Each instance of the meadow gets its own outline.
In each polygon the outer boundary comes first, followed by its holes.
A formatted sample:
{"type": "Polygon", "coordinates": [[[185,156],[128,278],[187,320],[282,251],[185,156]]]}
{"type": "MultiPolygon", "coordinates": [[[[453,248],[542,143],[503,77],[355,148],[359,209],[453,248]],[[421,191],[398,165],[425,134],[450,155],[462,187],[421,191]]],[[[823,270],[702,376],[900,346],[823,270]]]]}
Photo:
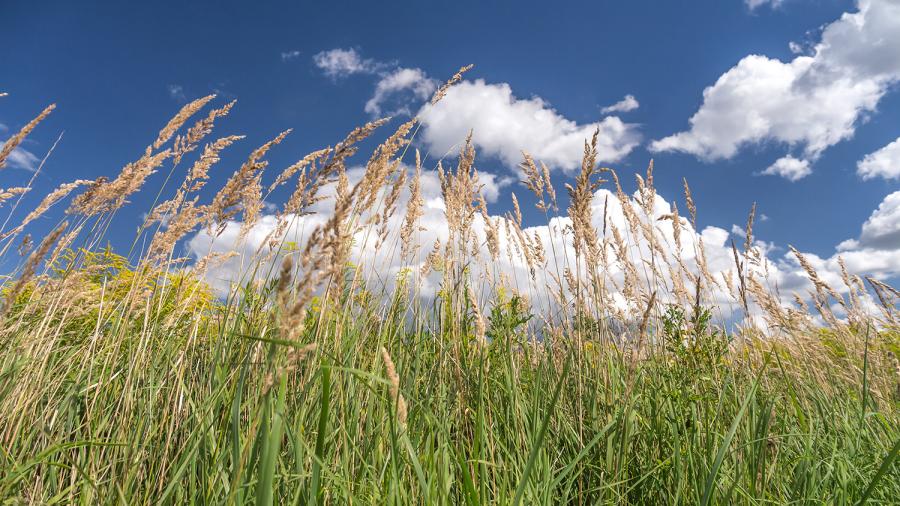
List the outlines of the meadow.
{"type": "MultiPolygon", "coordinates": [[[[106,179],[70,181],[27,206],[30,182],[0,191],[6,222],[0,232],[0,245],[11,269],[3,279],[0,330],[0,499],[7,504],[890,504],[900,499],[900,332],[896,290],[884,281],[843,272],[841,287],[827,281],[795,250],[811,286],[793,301],[767,280],[767,261],[753,242],[751,211],[745,245],[732,245],[730,271],[710,272],[688,182],[684,183],[684,214],[654,209],[653,166],[628,194],[614,171],[597,165],[597,137],[585,141],[582,167],[564,188],[554,188],[548,168],[524,152],[516,192],[548,218],[543,233],[524,226],[518,197],[507,216],[491,217],[479,180],[475,148],[461,138],[459,153],[431,162],[415,150],[416,119],[378,120],[350,131],[347,137],[273,173],[265,159],[288,132],[251,151],[237,170],[217,166],[222,150],[244,149],[239,135],[211,135],[236,105],[208,96],[186,104],[134,161],[106,179]],[[274,223],[256,249],[184,258],[184,245],[194,234],[251,236],[262,218],[274,223]],[[119,210],[139,191],[157,195],[128,251],[113,251],[105,241],[119,210]],[[419,222],[430,204],[422,196],[426,176],[439,183],[441,224],[419,222]],[[205,194],[212,170],[232,175],[211,198],[205,194]],[[269,194],[285,185],[291,196],[271,212],[269,194]],[[224,289],[209,282],[225,265],[234,276],[224,289]],[[357,155],[358,145],[367,138],[384,139],[368,156],[357,155]],[[35,223],[55,223],[42,238],[28,235],[35,223]],[[605,217],[611,205],[621,213],[620,227],[605,217]],[[607,202],[595,198],[601,187],[609,190],[607,202]],[[441,239],[422,243],[437,228],[441,239]]],[[[12,152],[53,110],[52,105],[10,138],[0,152],[0,170],[12,152]]],[[[462,76],[461,72],[436,92],[435,102],[462,76]]]]}

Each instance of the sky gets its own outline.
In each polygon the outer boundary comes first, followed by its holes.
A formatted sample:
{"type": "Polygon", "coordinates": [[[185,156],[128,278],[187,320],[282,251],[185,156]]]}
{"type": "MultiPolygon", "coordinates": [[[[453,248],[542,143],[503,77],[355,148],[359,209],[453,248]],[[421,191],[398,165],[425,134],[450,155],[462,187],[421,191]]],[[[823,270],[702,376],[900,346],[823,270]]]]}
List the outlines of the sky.
{"type": "MultiPolygon", "coordinates": [[[[212,93],[238,104],[217,132],[247,135],[240,148],[227,152],[208,186],[220,187],[249,151],[290,127],[295,130],[269,157],[273,167],[285,167],[306,153],[334,143],[354,127],[379,116],[393,115],[395,124],[416,113],[423,122],[414,144],[433,160],[456,150],[470,128],[488,187],[491,214],[510,211],[509,192],[525,195],[516,169],[523,148],[550,166],[559,190],[579,169],[583,140],[600,128],[600,162],[617,170],[628,191],[634,189],[633,174],[643,173],[652,158],[656,188],[667,201],[682,201],[682,176],[689,181],[699,210],[698,230],[713,226],[739,238],[753,202],[758,206],[754,232],[774,258],[784,258],[789,244],[832,267],[838,253],[853,257],[851,269],[892,280],[900,270],[900,0],[718,0],[686,2],[424,2],[55,2],[2,0],[0,31],[0,93],[0,140],[4,140],[51,102],[58,105],[0,173],[0,187],[22,186],[60,135],[61,139],[34,182],[33,200],[69,180],[112,176],[137,157],[171,116],[188,101],[212,93]],[[470,62],[476,67],[436,106],[425,105],[437,85],[470,62]]],[[[134,195],[113,224],[109,238],[115,247],[128,247],[140,219],[156,195],[151,191],[134,195]]],[[[543,224],[544,216],[525,205],[525,226],[543,224]]],[[[52,227],[60,215],[50,214],[35,229],[52,227]]]]}

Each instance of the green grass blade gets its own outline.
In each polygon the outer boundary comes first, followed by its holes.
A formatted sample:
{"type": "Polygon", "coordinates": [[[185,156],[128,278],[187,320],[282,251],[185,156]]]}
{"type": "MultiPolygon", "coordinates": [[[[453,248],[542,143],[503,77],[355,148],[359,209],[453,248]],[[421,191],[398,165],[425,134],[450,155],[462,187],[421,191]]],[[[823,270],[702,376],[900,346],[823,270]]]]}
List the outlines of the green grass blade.
{"type": "Polygon", "coordinates": [[[546,434],[552,416],[560,395],[562,387],[568,374],[571,361],[569,356],[558,381],[551,400],[543,419],[536,439],[533,443],[533,445],[514,497],[513,506],[517,506],[520,502],[527,486],[528,481],[546,434]]]}
{"type": "Polygon", "coordinates": [[[328,423],[331,389],[331,370],[330,366],[323,364],[321,368],[321,381],[322,387],[315,451],[315,458],[312,467],[309,504],[324,504],[324,494],[320,492],[321,478],[321,468],[324,457],[326,433],[328,423]]]}
{"type": "Polygon", "coordinates": [[[734,418],[727,434],[718,451],[712,467],[709,472],[705,481],[704,492],[701,501],[702,506],[709,504],[716,483],[718,472],[733,439],[742,418],[754,396],[763,372],[768,364],[768,355],[766,360],[758,373],[750,390],[745,397],[740,409],[734,418]]]}
{"type": "MultiPolygon", "coordinates": [[[[260,460],[260,471],[257,485],[256,506],[265,506],[273,504],[275,484],[274,479],[275,469],[279,455],[283,430],[284,399],[286,384],[286,379],[281,377],[278,396],[274,410],[271,414],[271,423],[267,434],[260,433],[260,437],[265,439],[262,442],[262,452],[260,460]]],[[[269,416],[268,411],[264,416],[269,416]]]]}
{"type": "Polygon", "coordinates": [[[871,479],[858,503],[858,505],[864,504],[869,498],[882,478],[888,471],[893,464],[900,452],[900,437],[895,442],[892,449],[883,460],[877,472],[871,479]]]}

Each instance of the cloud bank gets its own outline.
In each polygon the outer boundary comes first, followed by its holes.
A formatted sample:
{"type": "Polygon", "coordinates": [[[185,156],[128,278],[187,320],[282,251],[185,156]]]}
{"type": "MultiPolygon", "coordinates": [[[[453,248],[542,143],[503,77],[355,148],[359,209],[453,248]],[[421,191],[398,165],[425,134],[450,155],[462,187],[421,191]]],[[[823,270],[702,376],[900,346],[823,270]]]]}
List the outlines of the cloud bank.
{"type": "Polygon", "coordinates": [[[540,97],[522,99],[515,96],[509,84],[504,83],[490,84],[479,78],[474,81],[464,81],[451,88],[443,99],[435,105],[426,104],[419,113],[423,128],[419,135],[432,154],[439,157],[455,150],[461,140],[472,130],[474,144],[482,154],[499,157],[508,167],[514,167],[522,160],[522,150],[527,150],[536,159],[543,161],[553,168],[572,170],[580,166],[585,141],[589,141],[595,130],[599,128],[599,162],[614,162],[622,159],[638,145],[641,137],[635,125],[626,123],[617,117],[610,116],[593,123],[579,124],[561,115],[540,97]]]}
{"type": "MultiPolygon", "coordinates": [[[[591,209],[592,224],[602,242],[605,237],[608,262],[601,270],[612,295],[611,308],[625,318],[638,316],[646,303],[628,292],[628,285],[666,286],[660,302],[672,302],[680,284],[690,294],[689,279],[701,277],[707,294],[704,303],[714,306],[724,320],[741,314],[732,240],[742,245],[747,232],[736,226],[731,232],[711,225],[697,231],[685,217],[680,218],[680,238],[676,240],[672,202],[656,194],[619,195],[603,187],[594,193],[591,209]],[[690,275],[674,275],[667,265],[677,266],[679,257],[690,275]],[[643,227],[654,230],[653,243],[643,227]],[[621,248],[616,245],[616,233],[623,237],[621,248]],[[661,261],[653,265],[644,260],[655,257],[661,261]],[[628,268],[622,257],[638,268],[628,268]]],[[[560,303],[557,293],[572,294],[559,278],[566,267],[578,271],[570,229],[573,220],[563,212],[544,225],[524,228],[522,236],[517,234],[509,216],[488,216],[499,232],[500,255],[492,259],[488,246],[486,220],[477,213],[472,224],[476,239],[471,242],[471,253],[477,259],[468,266],[472,279],[488,292],[499,283],[529,298],[535,310],[549,315],[560,303]],[[539,246],[544,258],[535,260],[535,270],[523,253],[526,243],[539,246]]],[[[417,295],[425,305],[433,301],[441,282],[441,274],[428,270],[428,255],[436,241],[445,246],[448,239],[444,201],[437,175],[427,171],[421,178],[424,211],[413,239],[416,251],[410,258],[401,258],[398,244],[404,208],[409,196],[405,191],[399,198],[399,212],[387,219],[388,236],[377,239],[376,225],[361,228],[354,233],[350,262],[361,267],[367,289],[374,293],[392,294],[399,276],[416,276],[417,295]]],[[[873,275],[883,280],[900,274],[900,191],[889,194],[863,225],[858,237],[842,242],[829,258],[804,252],[806,259],[818,272],[819,277],[840,292],[845,294],[839,257],[843,259],[850,274],[873,275]]],[[[198,260],[211,254],[236,251],[239,255],[209,269],[205,277],[221,293],[225,293],[236,283],[246,283],[251,258],[268,252],[272,232],[278,228],[278,217],[268,214],[252,227],[245,239],[240,240],[241,222],[229,222],[219,237],[202,230],[188,241],[189,254],[198,260]]],[[[752,243],[753,253],[744,259],[743,269],[770,289],[777,287],[781,304],[791,305],[795,293],[804,299],[813,287],[806,272],[794,255],[757,239],[752,243]]],[[[315,227],[326,222],[332,213],[333,184],[324,189],[325,199],[316,203],[308,215],[288,217],[290,224],[282,239],[303,247],[315,227]]],[[[495,201],[505,183],[492,174],[479,174],[486,200],[495,201]]],[[[277,271],[278,258],[273,257],[256,272],[261,277],[277,271]]],[[[348,171],[351,185],[362,178],[362,168],[348,171]]],[[[750,316],[758,317],[760,310],[756,307],[750,316]]]]}
{"type": "MultiPolygon", "coordinates": [[[[600,162],[615,162],[625,157],[640,143],[641,137],[637,125],[626,123],[616,116],[608,116],[596,122],[580,124],[563,116],[540,97],[524,99],[516,96],[508,83],[489,83],[480,79],[473,81],[463,81],[451,88],[438,104],[426,103],[417,113],[423,128],[418,137],[432,155],[440,158],[455,150],[459,143],[472,130],[474,144],[484,154],[496,157],[510,168],[515,168],[521,159],[523,149],[553,168],[571,170],[579,167],[584,143],[599,128],[600,162]]],[[[365,104],[365,111],[372,116],[393,115],[412,115],[411,104],[426,102],[440,83],[420,68],[408,68],[364,58],[354,49],[337,49],[317,53],[313,58],[314,63],[328,77],[338,79],[357,74],[374,75],[378,77],[372,96],[365,104]]],[[[634,96],[628,94],[620,102],[604,108],[603,114],[632,111],[640,106],[634,96]]]]}
{"type": "MultiPolygon", "coordinates": [[[[813,48],[811,56],[798,56],[788,62],[759,55],[746,56],[703,91],[703,103],[689,121],[690,129],[651,142],[650,149],[656,151],[677,151],[691,154],[708,161],[734,157],[744,146],[773,141],[800,151],[805,159],[813,161],[827,148],[852,136],[857,126],[875,111],[880,100],[900,79],[900,2],[889,0],[859,0],[857,12],[843,14],[841,18],[824,27],[820,40],[813,48]]],[[[798,171],[779,172],[774,168],[772,173],[790,176],[798,171]]]]}

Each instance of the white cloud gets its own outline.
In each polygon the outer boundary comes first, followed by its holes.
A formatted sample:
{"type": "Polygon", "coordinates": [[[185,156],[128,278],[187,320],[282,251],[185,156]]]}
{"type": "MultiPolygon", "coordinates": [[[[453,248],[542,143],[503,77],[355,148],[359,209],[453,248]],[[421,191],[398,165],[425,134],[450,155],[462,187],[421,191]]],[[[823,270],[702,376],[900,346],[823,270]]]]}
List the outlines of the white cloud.
{"type": "Polygon", "coordinates": [[[633,95],[628,94],[620,101],[612,105],[601,108],[601,113],[606,114],[614,112],[628,112],[639,108],[639,103],[633,95]]]}
{"type": "Polygon", "coordinates": [[[438,82],[428,76],[422,69],[399,67],[395,63],[379,62],[372,59],[363,59],[354,48],[346,49],[337,48],[316,54],[313,58],[316,65],[328,76],[334,79],[350,76],[354,74],[377,75],[379,79],[372,96],[365,104],[365,111],[372,116],[381,116],[387,108],[387,115],[405,114],[410,116],[409,102],[413,100],[422,101],[429,97],[437,87],[438,82]]]}
{"type": "MultiPolygon", "coordinates": [[[[382,76],[376,86],[373,96],[366,102],[365,111],[374,116],[381,115],[384,103],[392,97],[405,91],[409,91],[413,97],[419,100],[426,100],[437,89],[437,81],[428,77],[425,72],[417,68],[398,68],[393,71],[382,76]]],[[[388,114],[393,115],[399,113],[411,114],[406,105],[400,105],[398,109],[392,111],[388,114]]]]}
{"type": "MultiPolygon", "coordinates": [[[[864,250],[880,250],[897,251],[900,255],[900,191],[895,191],[887,196],[862,226],[861,233],[858,239],[845,241],[837,248],[842,251],[864,250]]],[[[900,271],[900,260],[897,260],[897,270],[900,271]]]]}
{"type": "MultiPolygon", "coordinates": [[[[849,272],[853,274],[872,275],[878,279],[887,279],[900,275],[900,207],[900,190],[887,195],[862,226],[859,238],[846,240],[837,245],[835,253],[826,259],[811,253],[804,254],[821,277],[839,291],[844,291],[838,257],[843,258],[849,272]]],[[[793,290],[806,283],[806,277],[792,255],[786,255],[779,262],[779,267],[784,273],[780,286],[788,290],[793,290]]]]}
{"type": "MultiPolygon", "coordinates": [[[[195,234],[187,243],[188,252],[198,259],[212,253],[239,252],[238,256],[210,269],[206,278],[219,294],[227,293],[231,283],[240,280],[246,266],[245,262],[263,248],[263,253],[267,251],[264,247],[272,232],[279,225],[275,215],[267,214],[262,217],[243,241],[238,240],[241,226],[239,222],[229,222],[221,235],[214,237],[204,230],[195,234]]],[[[436,238],[446,240],[447,229],[443,218],[444,208],[439,178],[434,171],[423,171],[420,184],[424,205],[424,214],[418,223],[423,229],[416,233],[416,241],[420,248],[415,261],[421,265],[436,238]]],[[[352,262],[376,267],[385,282],[392,282],[395,276],[404,265],[398,257],[398,252],[387,247],[376,249],[373,228],[364,228],[355,235],[352,262]]],[[[329,183],[320,190],[321,199],[309,207],[310,215],[288,217],[291,224],[283,235],[288,240],[303,246],[315,227],[326,222],[333,212],[333,202],[336,191],[336,183],[329,183]]],[[[485,200],[489,203],[495,203],[499,197],[501,189],[510,184],[510,180],[485,172],[479,172],[479,180],[485,200]]],[[[396,233],[400,228],[403,217],[403,211],[410,196],[405,188],[396,206],[401,209],[390,218],[389,230],[395,231],[388,243],[396,244],[396,233]]],[[[364,168],[355,167],[347,170],[348,180],[352,186],[362,179],[364,168]]],[[[426,280],[426,291],[433,295],[438,285],[426,280]]],[[[401,165],[401,170],[410,170],[405,165],[401,165]]]]}
{"type": "Polygon", "coordinates": [[[183,86],[176,84],[167,84],[167,90],[170,97],[175,100],[181,102],[186,101],[186,97],[183,86]]]}
{"type": "Polygon", "coordinates": [[[751,11],[756,9],[764,5],[770,5],[773,9],[779,7],[783,4],[784,0],[744,0],[744,2],[751,11]]]}
{"type": "Polygon", "coordinates": [[[313,60],[316,66],[322,70],[326,76],[333,78],[340,78],[355,74],[371,74],[376,72],[381,65],[370,59],[363,59],[354,48],[346,49],[336,48],[326,51],[320,52],[313,56],[313,60]]]}
{"type": "MultiPolygon", "coordinates": [[[[541,243],[547,262],[546,266],[538,266],[532,279],[526,260],[517,253],[516,239],[505,234],[504,218],[495,215],[489,218],[499,223],[501,252],[498,259],[492,260],[486,247],[485,223],[479,214],[472,225],[477,238],[471,244],[479,259],[466,264],[472,279],[487,289],[500,283],[528,297],[537,311],[548,313],[556,307],[551,293],[559,290],[551,274],[559,267],[576,265],[570,232],[571,220],[565,214],[551,219],[547,225],[525,228],[524,233],[541,243]]],[[[371,293],[392,293],[398,274],[407,268],[418,274],[435,239],[446,245],[448,236],[439,181],[433,172],[425,172],[422,179],[423,197],[426,203],[414,241],[419,249],[411,260],[399,259],[396,243],[407,195],[405,190],[398,204],[399,212],[388,219],[389,235],[381,247],[376,247],[375,226],[359,228],[354,236],[350,262],[361,267],[365,285],[371,293]]],[[[843,256],[850,274],[872,274],[883,279],[900,274],[900,198],[899,191],[888,196],[862,227],[858,240],[844,242],[837,253],[825,259],[809,252],[804,254],[821,278],[842,294],[848,290],[842,284],[838,256],[843,256]]],[[[682,218],[680,254],[686,267],[694,275],[698,274],[697,248],[702,238],[708,270],[717,281],[718,286],[708,284],[705,303],[716,306],[719,316],[726,320],[738,316],[740,304],[736,289],[727,289],[726,277],[737,283],[730,234],[726,229],[710,226],[698,231],[682,218]]],[[[191,238],[187,245],[191,255],[199,259],[210,253],[237,251],[240,255],[208,270],[207,278],[220,293],[227,293],[233,282],[247,283],[241,276],[249,271],[251,259],[260,251],[266,253],[270,233],[278,227],[277,218],[267,214],[256,224],[243,242],[238,240],[241,224],[231,221],[220,236],[213,237],[203,230],[191,238]]],[[[778,288],[784,305],[790,305],[794,291],[804,297],[813,286],[792,253],[777,255],[773,245],[757,241],[753,244],[760,254],[760,262],[745,261],[744,273],[753,275],[765,285],[778,288]]],[[[595,192],[592,208],[593,225],[601,238],[615,226],[626,240],[628,258],[639,266],[650,265],[640,260],[654,256],[644,233],[631,234],[622,202],[606,188],[595,192]]],[[[637,192],[624,203],[633,209],[641,221],[653,229],[671,264],[676,251],[672,221],[660,219],[670,212],[670,203],[657,194],[649,207],[651,216],[645,216],[637,192]]],[[[334,188],[330,185],[322,192],[327,198],[313,205],[312,214],[293,218],[284,238],[302,247],[315,227],[331,217],[334,188]]],[[[610,246],[610,265],[602,270],[612,293],[613,305],[627,318],[639,317],[647,301],[637,303],[622,292],[626,272],[610,246]]],[[[441,281],[439,273],[433,273],[417,281],[417,294],[426,304],[433,300],[441,281]]],[[[671,288],[671,274],[663,267],[658,275],[642,269],[637,273],[640,283],[662,283],[671,288]]],[[[490,201],[497,200],[502,183],[491,175],[481,173],[481,179],[490,201]]],[[[267,274],[278,260],[273,258],[255,272],[267,274]]],[[[362,168],[348,171],[351,183],[361,180],[362,168]]],[[[662,303],[671,302],[672,292],[668,289],[657,295],[662,303]]],[[[751,318],[760,318],[760,308],[751,306],[751,318]]],[[[734,225],[732,232],[740,236],[743,230],[734,225]]],[[[363,215],[357,222],[366,222],[363,215]]]]}
{"type": "Polygon", "coordinates": [[[703,92],[703,104],[691,118],[689,129],[653,142],[650,147],[656,151],[682,151],[709,160],[731,158],[745,145],[774,141],[802,148],[805,159],[815,160],[824,149],[852,136],[858,123],[875,110],[879,101],[900,79],[900,2],[888,0],[859,0],[859,12],[845,14],[839,19],[824,27],[820,40],[809,56],[797,56],[788,63],[756,54],[747,56],[703,92]]]}
{"type": "MultiPolygon", "coordinates": [[[[472,244],[482,261],[471,263],[469,269],[473,277],[489,286],[493,275],[500,275],[534,301],[538,309],[545,309],[550,302],[546,287],[554,284],[549,273],[555,271],[554,262],[560,266],[575,265],[571,239],[564,230],[572,224],[567,216],[553,218],[548,225],[525,228],[524,232],[542,243],[550,267],[535,269],[536,280],[531,281],[527,262],[517,252],[516,238],[505,234],[504,218],[494,215],[490,219],[499,222],[501,253],[496,261],[491,260],[485,242],[485,223],[480,215],[476,215],[473,225],[477,238],[472,244]]],[[[381,289],[393,290],[395,277],[404,267],[412,267],[416,273],[422,267],[435,240],[446,243],[448,235],[439,181],[434,173],[424,173],[422,181],[422,195],[425,202],[424,214],[419,221],[420,228],[414,239],[419,249],[411,262],[400,259],[396,250],[389,247],[376,247],[374,228],[362,227],[355,233],[350,262],[363,267],[367,287],[375,294],[381,289]]],[[[212,268],[207,275],[207,280],[221,293],[227,293],[232,282],[239,281],[248,267],[247,262],[260,250],[267,253],[266,242],[278,225],[276,216],[266,215],[254,226],[244,241],[239,241],[240,223],[230,222],[220,236],[213,237],[203,230],[189,240],[187,246],[191,255],[199,259],[210,253],[237,251],[240,255],[212,268]]],[[[686,265],[696,269],[693,245],[702,237],[707,247],[706,254],[710,269],[714,272],[730,269],[733,265],[727,231],[710,226],[696,234],[689,224],[682,222],[682,236],[685,242],[682,252],[686,265]]],[[[609,224],[615,225],[630,244],[628,253],[634,262],[642,255],[648,259],[650,255],[649,245],[640,233],[635,237],[630,234],[622,206],[614,193],[603,189],[597,191],[593,203],[593,222],[598,231],[603,229],[604,210],[609,224]]],[[[314,227],[325,222],[332,213],[333,187],[327,187],[323,193],[327,198],[314,206],[313,214],[291,218],[291,224],[284,238],[302,246],[311,234],[314,227]]],[[[670,211],[669,203],[657,196],[651,206],[653,215],[645,221],[655,227],[659,239],[670,252],[674,246],[671,222],[657,219],[670,211]]],[[[440,284],[440,274],[434,273],[423,279],[418,294],[426,300],[433,298],[440,284]]],[[[485,184],[486,196],[493,200],[497,198],[500,184],[495,176],[479,173],[481,183],[485,184]]],[[[403,216],[402,211],[389,218],[388,228],[391,232],[384,244],[395,245],[403,216]]],[[[611,265],[605,273],[621,287],[625,273],[619,265],[611,265]]],[[[618,308],[628,311],[629,303],[620,294],[616,296],[618,308]]],[[[362,171],[349,171],[350,182],[359,180],[362,171]]],[[[639,213],[643,213],[634,199],[628,198],[628,204],[639,213]]],[[[402,210],[408,197],[405,192],[398,206],[402,210]]],[[[615,255],[610,248],[609,256],[615,264],[615,255]]],[[[718,294],[718,298],[724,303],[724,295],[718,294]]],[[[266,267],[257,272],[270,272],[266,267]]],[[[634,311],[644,310],[635,306],[634,311]]]]}
{"type": "Polygon", "coordinates": [[[900,137],[894,141],[874,152],[866,155],[857,165],[857,173],[865,180],[871,179],[877,177],[881,177],[885,179],[896,179],[900,178],[900,137]]]}
{"type": "Polygon", "coordinates": [[[480,79],[475,81],[464,81],[452,87],[441,101],[434,105],[426,104],[419,113],[423,128],[419,135],[433,155],[442,156],[455,149],[471,130],[474,143],[481,153],[499,157],[507,166],[515,167],[521,160],[521,151],[525,149],[536,158],[552,167],[570,170],[580,166],[584,143],[599,128],[599,160],[606,162],[619,161],[638,145],[640,136],[635,125],[622,122],[618,117],[610,116],[596,123],[579,124],[561,115],[540,98],[521,99],[514,96],[508,83],[489,84],[480,79]]]}
{"type": "MultiPolygon", "coordinates": [[[[900,190],[887,195],[862,225],[859,236],[839,243],[831,256],[824,257],[808,252],[801,252],[816,271],[819,277],[841,294],[846,294],[848,290],[843,282],[839,259],[843,259],[849,274],[870,275],[877,279],[886,280],[900,275],[900,200],[900,190]]],[[[756,242],[768,264],[770,286],[777,286],[784,304],[788,304],[794,292],[803,297],[813,288],[805,272],[794,255],[788,252],[778,256],[772,254],[775,250],[774,245],[756,242]]],[[[734,224],[731,232],[740,236],[745,231],[734,224]]],[[[713,254],[718,256],[722,253],[718,248],[712,248],[713,254]]],[[[708,255],[711,241],[707,241],[708,255]]],[[[715,244],[725,244],[722,240],[715,244]]]]}
{"type": "Polygon", "coordinates": [[[37,156],[20,146],[16,148],[12,151],[7,159],[7,162],[10,167],[22,169],[33,172],[36,170],[40,160],[37,156]]]}
{"type": "Polygon", "coordinates": [[[280,53],[281,61],[285,62],[293,60],[302,55],[301,51],[297,50],[290,50],[288,51],[284,51],[280,53]]]}
{"type": "Polygon", "coordinates": [[[888,195],[863,225],[859,244],[865,247],[895,250],[900,249],[900,191],[896,191],[888,195]]]}
{"type": "Polygon", "coordinates": [[[790,155],[788,155],[777,160],[770,166],[760,173],[764,175],[775,175],[783,177],[793,182],[810,175],[812,171],[808,160],[797,159],[790,155]]]}
{"type": "MultiPolygon", "coordinates": [[[[500,158],[508,166],[515,167],[521,160],[521,150],[527,148],[534,157],[555,168],[572,169],[579,166],[584,143],[599,128],[599,160],[609,162],[620,160],[639,144],[640,136],[635,125],[622,122],[618,117],[611,116],[594,123],[579,124],[560,115],[539,97],[520,99],[514,96],[508,83],[487,84],[482,80],[462,82],[452,87],[438,104],[425,104],[418,113],[423,127],[420,137],[433,155],[442,157],[452,151],[470,131],[474,131],[473,142],[483,153],[500,158]]],[[[414,101],[424,102],[434,91],[439,83],[420,68],[397,67],[395,63],[386,63],[362,58],[355,49],[338,49],[318,53],[314,58],[315,64],[331,77],[341,77],[353,74],[373,74],[379,77],[372,96],[365,104],[365,111],[373,116],[402,114],[411,115],[409,104],[414,101]]],[[[638,106],[637,100],[628,94],[623,100],[607,109],[621,111],[632,110],[638,106]]]]}

